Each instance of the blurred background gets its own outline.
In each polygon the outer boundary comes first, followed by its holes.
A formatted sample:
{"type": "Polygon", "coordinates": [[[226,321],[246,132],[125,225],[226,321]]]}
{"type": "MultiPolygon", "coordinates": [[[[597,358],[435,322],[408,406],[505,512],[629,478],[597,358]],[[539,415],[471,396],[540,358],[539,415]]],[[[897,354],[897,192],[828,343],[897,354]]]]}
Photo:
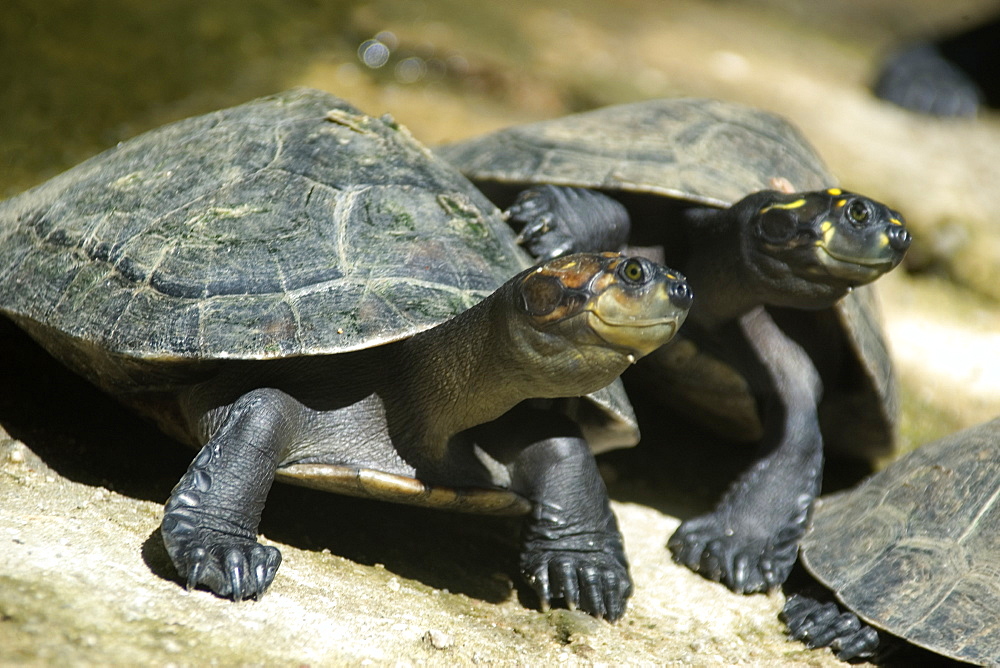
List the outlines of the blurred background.
{"type": "Polygon", "coordinates": [[[917,238],[904,268],[881,281],[888,329],[904,387],[904,447],[1000,414],[1000,201],[1000,114],[984,106],[976,118],[944,119],[909,112],[876,99],[869,90],[884,56],[911,41],[963,33],[1000,14],[997,0],[845,0],[835,3],[804,3],[793,0],[632,0],[616,2],[507,0],[503,3],[432,0],[356,2],[345,0],[244,0],[240,3],[193,0],[154,3],[114,0],[91,2],[5,0],[0,7],[0,196],[9,197],[124,139],[161,124],[302,84],[328,90],[373,114],[390,113],[427,144],[455,140],[500,127],[609,104],[665,96],[711,96],[753,104],[789,116],[815,144],[843,185],[883,200],[904,212],[917,238]]]}

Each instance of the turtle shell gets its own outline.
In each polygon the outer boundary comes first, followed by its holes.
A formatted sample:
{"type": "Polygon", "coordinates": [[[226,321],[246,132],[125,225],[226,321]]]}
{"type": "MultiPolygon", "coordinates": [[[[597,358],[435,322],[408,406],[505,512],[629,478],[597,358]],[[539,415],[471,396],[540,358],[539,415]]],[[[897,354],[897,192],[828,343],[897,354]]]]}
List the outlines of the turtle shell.
{"type": "Polygon", "coordinates": [[[517,516],[529,514],[533,503],[527,498],[507,489],[498,489],[467,487],[458,488],[439,485],[428,485],[415,478],[372,469],[341,465],[315,464],[293,464],[280,468],[276,473],[277,478],[301,486],[333,493],[444,510],[502,516],[517,516]]]}
{"type": "Polygon", "coordinates": [[[845,606],[876,627],[945,656],[984,665],[1000,665],[1000,418],[920,447],[871,477],[855,489],[819,500],[813,510],[812,525],[800,545],[805,568],[832,590],[845,606]]]}
{"type": "MultiPolygon", "coordinates": [[[[837,184],[813,147],[791,123],[776,114],[717,99],[679,99],[653,100],[607,107],[550,120],[502,129],[491,134],[439,147],[435,151],[499,202],[525,186],[547,184],[592,188],[621,197],[628,205],[645,204],[650,196],[718,207],[729,206],[752,192],[768,189],[820,190],[837,184]]],[[[882,330],[874,286],[861,286],[831,308],[815,312],[796,311],[781,318],[794,330],[809,333],[799,341],[827,360],[817,365],[837,375],[823,380],[832,389],[819,407],[827,443],[836,450],[866,457],[884,455],[894,448],[898,416],[897,390],[882,330]]],[[[683,220],[676,216],[661,216],[670,220],[683,220]]],[[[751,401],[731,405],[753,405],[751,401]]],[[[747,422],[743,416],[733,422],[747,422]]]]}
{"type": "Polygon", "coordinates": [[[257,359],[344,352],[390,342],[436,325],[479,301],[529,263],[493,206],[461,176],[435,158],[390,118],[371,118],[331,95],[311,90],[296,90],[155,129],[93,158],[0,206],[0,305],[17,322],[29,321],[114,354],[159,360],[228,358],[257,359]]]}
{"type": "MultiPolygon", "coordinates": [[[[392,119],[369,117],[339,98],[317,90],[296,89],[216,112],[176,122],[129,140],[0,205],[0,309],[64,363],[105,390],[122,397],[162,386],[167,393],[206,365],[225,358],[258,360],[345,352],[385,344],[435,326],[472,306],[531,263],[497,210],[469,181],[435,156],[392,119]]],[[[635,419],[619,381],[582,401],[583,426],[602,447],[624,447],[638,441],[635,419]]],[[[129,402],[148,413],[149,409],[137,399],[129,402]]]]}
{"type": "Polygon", "coordinates": [[[775,179],[784,179],[798,191],[827,188],[835,182],[819,157],[797,129],[778,115],[736,104],[710,99],[662,99],[606,107],[555,119],[503,129],[487,135],[439,147],[436,152],[476,182],[493,182],[509,184],[551,184],[658,195],[716,206],[728,206],[754,191],[775,188],[775,179]]]}

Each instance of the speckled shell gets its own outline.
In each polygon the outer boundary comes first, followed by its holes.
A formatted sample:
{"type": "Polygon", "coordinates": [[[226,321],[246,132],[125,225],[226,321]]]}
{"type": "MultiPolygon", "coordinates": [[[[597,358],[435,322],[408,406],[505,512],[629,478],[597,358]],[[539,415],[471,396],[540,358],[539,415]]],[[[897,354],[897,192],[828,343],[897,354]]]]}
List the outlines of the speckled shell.
{"type": "MultiPolygon", "coordinates": [[[[478,184],[522,185],[551,184],[674,198],[712,206],[729,206],[755,190],[790,188],[800,191],[825,189],[837,183],[813,147],[793,125],[778,115],[731,102],[707,99],[676,98],[651,100],[605,107],[560,118],[502,129],[493,133],[436,148],[436,152],[478,184]]],[[[895,441],[898,416],[897,390],[880,324],[874,287],[863,285],[834,306],[839,338],[860,365],[856,384],[830,412],[836,449],[866,456],[890,453],[895,441]],[[843,423],[846,410],[857,427],[843,423]]],[[[813,318],[804,311],[801,318],[813,318]]]]}
{"type": "Polygon", "coordinates": [[[813,511],[812,526],[802,542],[802,559],[808,570],[833,591],[847,607],[872,624],[917,645],[957,659],[984,665],[1000,665],[1000,418],[920,447],[875,475],[853,490],[820,500],[813,511]]]}

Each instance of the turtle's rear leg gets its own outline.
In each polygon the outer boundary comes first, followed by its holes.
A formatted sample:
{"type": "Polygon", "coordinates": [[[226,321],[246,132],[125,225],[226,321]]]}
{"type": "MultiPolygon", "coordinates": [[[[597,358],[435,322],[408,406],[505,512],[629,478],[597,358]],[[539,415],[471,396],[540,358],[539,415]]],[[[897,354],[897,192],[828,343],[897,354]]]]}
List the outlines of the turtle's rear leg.
{"type": "Polygon", "coordinates": [[[162,538],[173,563],[189,589],[202,585],[221,596],[237,600],[260,597],[270,585],[281,562],[281,555],[277,548],[259,545],[256,538],[261,515],[289,429],[289,410],[294,411],[295,401],[278,390],[258,389],[245,394],[228,407],[228,413],[175,487],[166,505],[161,527],[162,538]]]}

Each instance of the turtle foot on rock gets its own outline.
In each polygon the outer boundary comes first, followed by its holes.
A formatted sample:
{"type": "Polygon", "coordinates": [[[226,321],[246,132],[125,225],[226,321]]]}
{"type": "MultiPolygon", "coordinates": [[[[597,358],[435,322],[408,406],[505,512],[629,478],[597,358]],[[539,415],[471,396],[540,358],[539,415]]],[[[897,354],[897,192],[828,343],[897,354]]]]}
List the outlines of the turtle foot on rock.
{"type": "Polygon", "coordinates": [[[168,513],[161,528],[165,545],[174,564],[189,590],[202,586],[222,597],[238,601],[250,598],[259,600],[273,581],[281,560],[281,554],[277,548],[261,545],[254,540],[232,535],[206,528],[196,528],[185,520],[168,513]]]}
{"type": "Polygon", "coordinates": [[[523,553],[521,560],[521,571],[540,599],[543,609],[547,609],[553,601],[562,600],[568,609],[579,609],[593,616],[613,622],[621,618],[625,611],[626,602],[632,591],[632,584],[623,552],[560,550],[534,550],[523,553]]]}
{"type": "Polygon", "coordinates": [[[720,510],[682,523],[668,541],[674,560],[712,580],[720,582],[737,593],[753,593],[771,590],[783,583],[788,577],[796,561],[798,542],[804,531],[804,524],[800,521],[791,522],[780,530],[766,533],[733,529],[734,523],[727,512],[720,510]]]}

